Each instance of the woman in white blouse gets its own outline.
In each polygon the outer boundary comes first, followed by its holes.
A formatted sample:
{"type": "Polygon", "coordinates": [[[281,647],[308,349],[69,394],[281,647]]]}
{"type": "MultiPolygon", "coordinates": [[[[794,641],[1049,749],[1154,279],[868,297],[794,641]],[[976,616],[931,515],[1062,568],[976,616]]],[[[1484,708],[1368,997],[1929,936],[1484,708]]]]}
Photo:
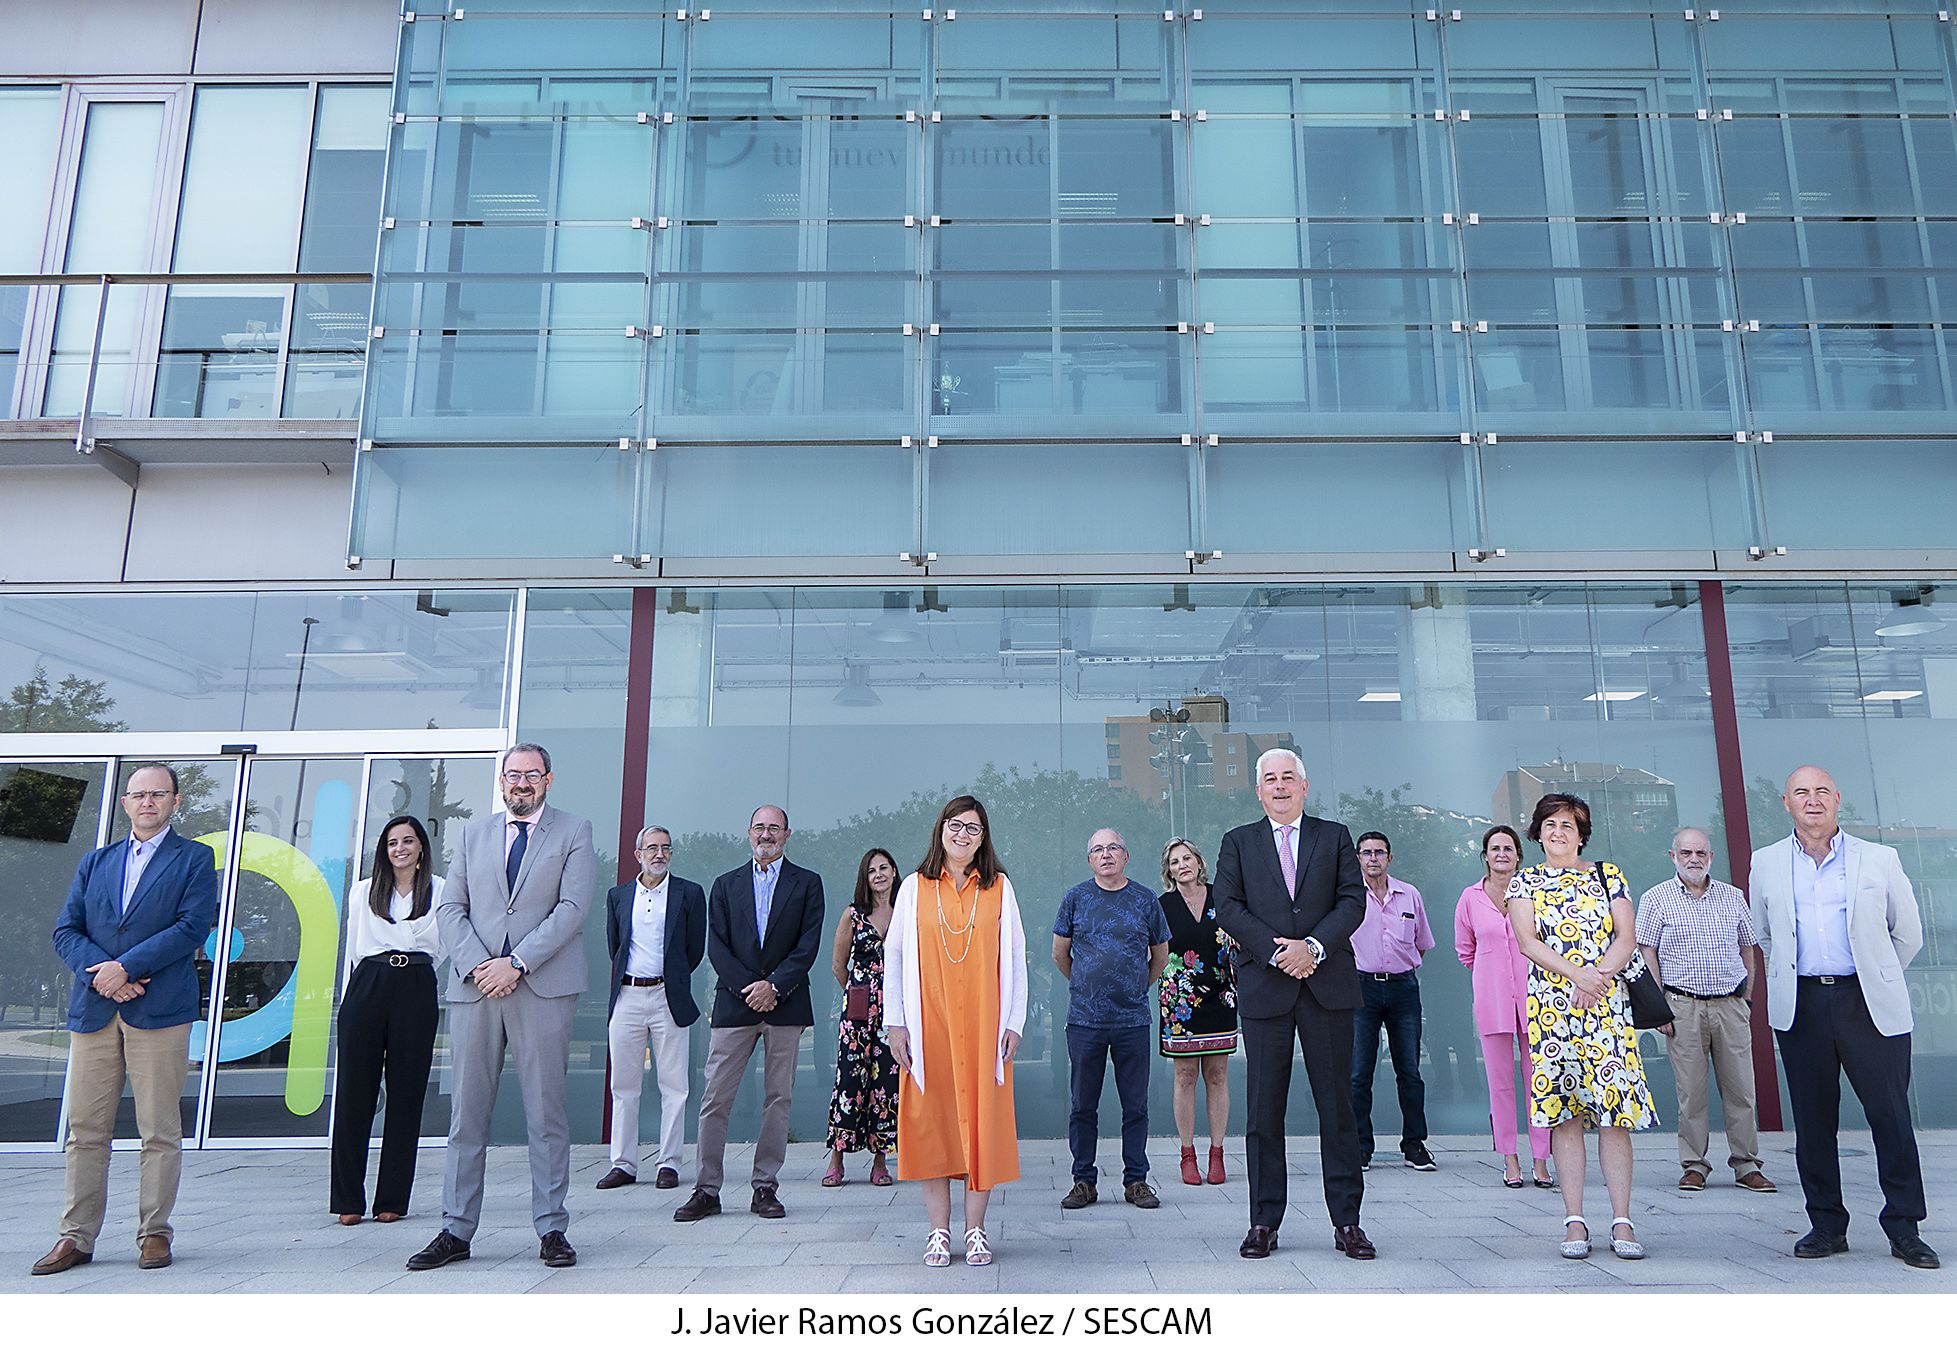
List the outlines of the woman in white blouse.
{"type": "Polygon", "coordinates": [[[370,874],[348,891],[347,976],[338,1015],[338,1050],[330,1170],[330,1208],[343,1226],[359,1224],[366,1210],[364,1181],[370,1134],[383,1078],[388,1092],[379,1171],[374,1198],[374,1218],[381,1222],[397,1222],[407,1211],[439,1017],[436,978],[440,947],[434,912],[444,881],[434,874],[429,839],[422,822],[410,815],[397,815],[386,824],[375,850],[370,874]]]}

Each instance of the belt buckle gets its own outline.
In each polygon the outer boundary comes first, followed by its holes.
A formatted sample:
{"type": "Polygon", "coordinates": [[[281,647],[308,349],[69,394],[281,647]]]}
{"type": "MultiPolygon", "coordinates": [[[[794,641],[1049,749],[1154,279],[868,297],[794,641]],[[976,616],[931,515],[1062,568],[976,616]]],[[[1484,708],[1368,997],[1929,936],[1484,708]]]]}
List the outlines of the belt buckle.
{"type": "Polygon", "coordinates": [[[1818,975],[1818,981],[1823,985],[1831,986],[1836,984],[1838,980],[1835,975],[1818,975]]]}
{"type": "Polygon", "coordinates": [[[1372,981],[1379,982],[1387,981],[1392,975],[1382,972],[1372,973],[1367,975],[1372,981]]]}
{"type": "Polygon", "coordinates": [[[404,968],[408,966],[409,962],[408,955],[397,953],[388,956],[388,960],[389,966],[397,968],[404,968]]]}

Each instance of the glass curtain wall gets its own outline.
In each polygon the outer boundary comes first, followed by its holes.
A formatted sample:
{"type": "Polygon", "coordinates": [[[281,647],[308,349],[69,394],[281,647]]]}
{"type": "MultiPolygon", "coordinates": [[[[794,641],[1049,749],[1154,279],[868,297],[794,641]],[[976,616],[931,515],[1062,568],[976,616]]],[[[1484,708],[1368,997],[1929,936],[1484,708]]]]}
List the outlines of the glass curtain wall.
{"type": "Polygon", "coordinates": [[[1957,163],[1952,32],[1928,0],[1885,8],[1791,0],[1666,14],[1605,1],[1549,7],[1496,0],[1433,11],[1358,0],[1134,8],[1084,1],[920,12],[747,3],[674,13],[610,5],[584,13],[424,9],[403,32],[373,372],[352,549],[366,556],[478,555],[466,534],[413,509],[463,464],[500,489],[545,480],[618,506],[524,543],[532,556],[838,561],[936,551],[947,569],[1036,556],[1159,563],[1198,549],[1242,556],[1406,550],[1697,554],[1759,546],[1840,550],[1945,546],[1935,520],[1883,515],[1890,473],[1957,488],[1940,442],[1957,407],[1948,338],[1957,163]],[[1381,482],[1417,484],[1414,501],[1382,533],[1353,510],[1381,482]],[[1092,494],[1114,512],[1041,511],[1092,494]],[[755,494],[748,513],[726,511],[737,485],[755,494]],[[1829,477],[1849,461],[1882,473],[1829,477]]]}

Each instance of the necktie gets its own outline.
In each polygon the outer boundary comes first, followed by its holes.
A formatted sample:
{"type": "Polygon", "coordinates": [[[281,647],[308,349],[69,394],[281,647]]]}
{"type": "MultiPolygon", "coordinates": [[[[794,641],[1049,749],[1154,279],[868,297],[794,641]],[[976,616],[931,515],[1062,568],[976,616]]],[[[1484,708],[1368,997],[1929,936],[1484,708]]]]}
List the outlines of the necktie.
{"type": "Polygon", "coordinates": [[[506,863],[506,879],[509,891],[513,895],[526,849],[530,825],[527,821],[518,820],[516,824],[517,836],[509,851],[506,863]]]}
{"type": "Polygon", "coordinates": [[[757,936],[764,940],[771,908],[772,896],[772,875],[770,871],[760,869],[757,873],[755,884],[755,913],[757,936]]]}
{"type": "Polygon", "coordinates": [[[1287,824],[1280,826],[1281,841],[1279,847],[1280,862],[1287,892],[1295,898],[1296,892],[1296,866],[1292,844],[1292,837],[1296,830],[1295,825],[1287,824]]]}

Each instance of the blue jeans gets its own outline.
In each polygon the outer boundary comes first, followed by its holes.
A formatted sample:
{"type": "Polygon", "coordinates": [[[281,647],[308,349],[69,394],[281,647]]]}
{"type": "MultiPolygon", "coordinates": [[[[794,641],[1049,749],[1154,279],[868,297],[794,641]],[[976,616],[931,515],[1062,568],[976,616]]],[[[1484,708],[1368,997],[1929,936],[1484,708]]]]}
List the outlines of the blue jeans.
{"type": "Polygon", "coordinates": [[[1123,1185],[1145,1180],[1148,1172],[1146,1153],[1148,1080],[1151,1057],[1151,1029],[1146,1025],[1123,1028],[1088,1027],[1068,1024],[1066,1032],[1071,1068],[1071,1107],[1068,1137],[1073,1160],[1073,1179],[1093,1184],[1097,1181],[1096,1153],[1098,1134],[1098,1114],[1107,1063],[1112,1059],[1116,1089],[1122,1110],[1123,1185]]]}
{"type": "Polygon", "coordinates": [[[1354,1049],[1352,1069],[1352,1099],[1363,1155],[1370,1160],[1375,1146],[1371,1115],[1374,1077],[1380,1033],[1384,1029],[1397,1082],[1402,1121],[1401,1151],[1424,1142],[1428,1132],[1424,1109],[1424,1088],[1419,1069],[1422,1013],[1417,975],[1411,973],[1382,982],[1361,977],[1362,1005],[1354,1013],[1354,1049]]]}

